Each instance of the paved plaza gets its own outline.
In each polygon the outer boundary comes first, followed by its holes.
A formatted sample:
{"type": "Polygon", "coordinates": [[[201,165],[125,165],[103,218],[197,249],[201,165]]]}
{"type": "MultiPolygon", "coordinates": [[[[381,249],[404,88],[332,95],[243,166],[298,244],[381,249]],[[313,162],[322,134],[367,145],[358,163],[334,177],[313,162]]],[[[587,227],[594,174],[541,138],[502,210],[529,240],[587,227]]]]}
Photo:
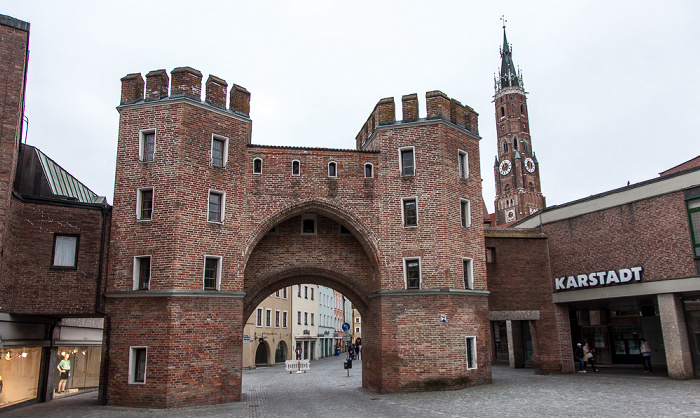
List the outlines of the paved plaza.
{"type": "Polygon", "coordinates": [[[663,372],[644,374],[641,369],[601,369],[600,373],[537,376],[532,369],[513,369],[500,365],[493,367],[493,384],[456,391],[401,394],[375,394],[361,388],[361,362],[355,361],[349,377],[343,367],[344,357],[331,357],[311,362],[311,371],[305,374],[287,373],[282,366],[245,371],[243,375],[243,402],[219,405],[162,410],[98,406],[96,391],[16,409],[3,415],[9,417],[125,417],[130,416],[167,417],[320,417],[324,416],[367,417],[459,417],[502,416],[539,417],[543,416],[612,417],[659,417],[700,416],[700,380],[678,381],[669,379],[663,372]]]}

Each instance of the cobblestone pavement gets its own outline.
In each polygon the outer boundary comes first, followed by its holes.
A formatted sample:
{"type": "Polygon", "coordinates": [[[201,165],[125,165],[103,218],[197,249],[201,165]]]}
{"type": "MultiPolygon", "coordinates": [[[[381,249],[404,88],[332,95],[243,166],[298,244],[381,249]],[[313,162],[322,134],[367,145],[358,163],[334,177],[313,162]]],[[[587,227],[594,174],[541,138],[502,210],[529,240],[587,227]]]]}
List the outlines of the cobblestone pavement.
{"type": "Polygon", "coordinates": [[[317,417],[327,415],[358,417],[427,417],[502,416],[537,417],[546,416],[609,417],[659,417],[700,416],[700,380],[677,381],[667,378],[664,373],[644,374],[641,369],[601,369],[600,373],[537,376],[532,369],[513,369],[499,365],[493,367],[493,384],[456,391],[400,394],[375,394],[361,388],[361,362],[355,361],[349,377],[343,367],[344,357],[331,357],[312,362],[308,374],[287,373],[282,366],[245,371],[243,375],[243,398],[241,402],[210,406],[172,409],[165,410],[97,406],[97,392],[92,392],[16,409],[3,415],[9,417],[49,416],[54,417],[114,417],[139,416],[176,418],[193,416],[202,417],[317,417]]]}

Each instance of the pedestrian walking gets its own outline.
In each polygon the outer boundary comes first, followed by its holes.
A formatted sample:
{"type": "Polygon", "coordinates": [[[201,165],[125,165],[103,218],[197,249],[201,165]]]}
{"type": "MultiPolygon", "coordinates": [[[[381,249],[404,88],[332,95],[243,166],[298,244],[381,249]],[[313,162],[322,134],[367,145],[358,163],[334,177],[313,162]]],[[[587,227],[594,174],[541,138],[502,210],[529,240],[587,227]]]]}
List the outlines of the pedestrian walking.
{"type": "Polygon", "coordinates": [[[583,350],[582,345],[581,343],[577,343],[576,349],[574,351],[574,355],[575,359],[579,362],[579,368],[578,372],[581,373],[586,373],[585,368],[584,354],[583,350]]]}
{"type": "Polygon", "coordinates": [[[594,355],[595,349],[590,348],[589,343],[587,342],[583,345],[584,360],[588,362],[594,372],[598,372],[597,365],[596,367],[595,359],[594,355]]]}
{"type": "Polygon", "coordinates": [[[642,362],[644,369],[644,373],[648,373],[652,372],[651,357],[651,349],[648,343],[645,338],[641,338],[640,341],[641,345],[640,347],[642,355],[642,362]]]}

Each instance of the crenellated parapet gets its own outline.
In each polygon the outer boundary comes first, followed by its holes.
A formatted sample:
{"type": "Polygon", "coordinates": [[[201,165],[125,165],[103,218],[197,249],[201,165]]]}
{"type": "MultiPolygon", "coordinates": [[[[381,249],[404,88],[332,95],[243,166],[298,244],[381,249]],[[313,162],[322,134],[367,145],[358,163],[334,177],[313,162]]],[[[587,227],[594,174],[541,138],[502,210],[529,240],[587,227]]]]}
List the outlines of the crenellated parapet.
{"type": "MultiPolygon", "coordinates": [[[[122,78],[121,99],[120,104],[124,105],[142,102],[154,101],[184,97],[198,101],[202,101],[202,72],[190,67],[179,67],[172,70],[169,76],[166,70],[160,69],[147,73],[145,83],[141,73],[129,74],[122,78]]],[[[226,109],[226,105],[228,85],[226,81],[210,74],[205,84],[205,93],[204,102],[214,107],[226,109]]],[[[229,101],[229,109],[234,112],[248,116],[250,112],[250,93],[243,87],[235,84],[230,88],[229,101]]]]}
{"type": "MultiPolygon", "coordinates": [[[[435,90],[426,93],[427,120],[439,119],[448,121],[478,134],[478,114],[473,108],[463,105],[457,100],[449,98],[445,93],[435,90]]],[[[395,98],[391,97],[379,101],[356,137],[356,149],[362,149],[376,128],[382,125],[390,125],[396,123],[395,114],[395,98]]],[[[418,97],[416,93],[402,96],[402,123],[419,121],[419,110],[418,97]]]]}

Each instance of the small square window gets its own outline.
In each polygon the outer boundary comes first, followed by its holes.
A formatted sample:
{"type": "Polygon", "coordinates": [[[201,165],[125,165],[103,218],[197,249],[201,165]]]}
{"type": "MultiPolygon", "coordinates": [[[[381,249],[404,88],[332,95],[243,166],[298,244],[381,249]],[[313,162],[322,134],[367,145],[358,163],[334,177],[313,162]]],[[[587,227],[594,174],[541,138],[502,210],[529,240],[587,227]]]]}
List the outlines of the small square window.
{"type": "Polygon", "coordinates": [[[317,232],[316,227],[316,214],[305,214],[301,216],[301,235],[316,235],[317,232]]]}
{"type": "Polygon", "coordinates": [[[460,150],[458,154],[459,176],[460,178],[464,179],[468,178],[469,174],[468,161],[468,154],[464,151],[460,150]]]}
{"type": "Polygon", "coordinates": [[[331,177],[337,177],[337,164],[334,162],[330,162],[328,165],[328,176],[331,177]]]}
{"type": "Polygon", "coordinates": [[[153,188],[138,189],[137,200],[137,219],[140,220],[147,221],[152,219],[153,209],[153,188]]]}
{"type": "Polygon", "coordinates": [[[413,227],[417,226],[417,207],[416,198],[405,198],[402,200],[403,208],[403,215],[404,227],[413,227]]]}
{"type": "Polygon", "coordinates": [[[227,163],[228,145],[228,139],[224,137],[213,135],[211,145],[211,165],[214,167],[225,167],[227,163]]]}
{"type": "Polygon", "coordinates": [[[366,163],[364,166],[364,177],[367,178],[373,178],[373,165],[370,163],[366,163]]]}
{"type": "Polygon", "coordinates": [[[411,258],[409,259],[404,259],[404,272],[405,284],[407,289],[420,289],[421,287],[420,258],[411,258]]]}
{"type": "Polygon", "coordinates": [[[360,333],[360,327],[355,327],[355,333],[358,334],[360,333]]]}
{"type": "Polygon", "coordinates": [[[203,286],[204,290],[217,290],[219,289],[221,270],[221,257],[215,256],[205,256],[204,279],[203,286]]]}
{"type": "Polygon", "coordinates": [[[471,225],[470,202],[465,199],[461,199],[460,204],[461,222],[461,226],[468,229],[471,225]]]}
{"type": "Polygon", "coordinates": [[[469,258],[463,258],[463,276],[465,289],[473,289],[473,260],[469,258]]]}
{"type": "Polygon", "coordinates": [[[68,235],[54,234],[53,253],[53,258],[52,267],[56,268],[73,269],[77,267],[77,260],[79,237],[78,235],[68,235]]]}
{"type": "Polygon", "coordinates": [[[155,146],[156,138],[156,134],[155,130],[149,130],[140,132],[139,149],[139,157],[140,161],[145,162],[150,162],[154,161],[155,146]]]}
{"type": "Polygon", "coordinates": [[[299,176],[300,174],[300,163],[298,160],[294,160],[293,162],[292,160],[292,175],[295,176],[299,176]]]}
{"type": "Polygon", "coordinates": [[[262,172],[262,159],[258,158],[255,158],[253,161],[253,173],[256,174],[261,174],[262,172]]]}
{"type": "Polygon", "coordinates": [[[477,356],[476,337],[472,336],[466,336],[466,357],[467,369],[477,369],[477,356]]]}
{"type": "Polygon", "coordinates": [[[129,373],[128,378],[129,384],[145,384],[146,382],[147,347],[130,347],[129,360],[129,373]]]}
{"type": "Polygon", "coordinates": [[[415,174],[414,147],[408,147],[400,149],[400,170],[402,176],[412,176],[415,174]]]}
{"type": "Polygon", "coordinates": [[[360,323],[360,318],[358,317],[355,318],[355,323],[360,323]]]}
{"type": "Polygon", "coordinates": [[[151,256],[139,256],[134,258],[134,270],[133,274],[134,280],[134,290],[146,290],[150,289],[151,265],[151,256]]]}
{"type": "Polygon", "coordinates": [[[216,191],[209,191],[208,212],[208,221],[213,222],[223,222],[224,210],[224,193],[216,191]]]}

